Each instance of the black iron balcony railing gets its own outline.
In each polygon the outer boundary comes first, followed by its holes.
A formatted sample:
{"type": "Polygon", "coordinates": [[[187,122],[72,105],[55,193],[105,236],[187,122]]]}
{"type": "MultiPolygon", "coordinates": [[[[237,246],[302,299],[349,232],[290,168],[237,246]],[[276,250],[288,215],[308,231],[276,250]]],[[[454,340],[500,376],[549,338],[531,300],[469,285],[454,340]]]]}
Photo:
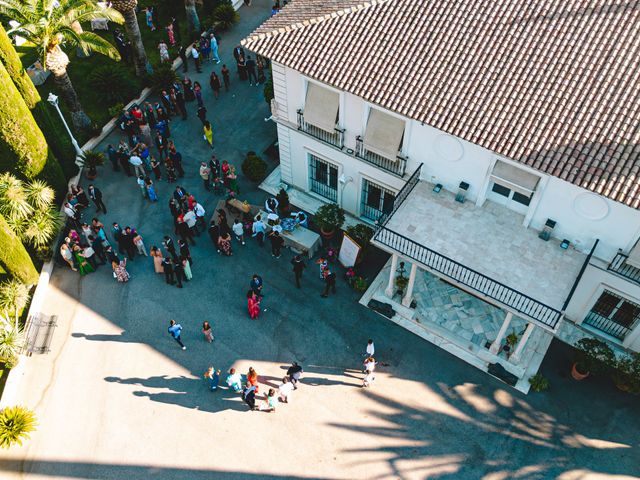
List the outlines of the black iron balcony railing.
{"type": "Polygon", "coordinates": [[[420,244],[383,226],[378,229],[373,240],[394,250],[402,255],[412,258],[427,268],[448,278],[525,316],[550,329],[555,329],[562,316],[560,311],[536,300],[516,290],[486,276],[420,244]]]}
{"type": "Polygon", "coordinates": [[[297,113],[298,130],[303,132],[323,142],[338,148],[341,149],[344,147],[344,129],[334,128],[334,132],[329,132],[308,123],[304,119],[304,114],[302,110],[298,110],[297,113]]]}
{"type": "Polygon", "coordinates": [[[636,283],[640,284],[640,269],[637,268],[626,263],[628,256],[620,252],[618,252],[612,261],[607,268],[607,269],[616,273],[636,283]]]}
{"type": "Polygon", "coordinates": [[[390,159],[365,149],[363,140],[361,136],[356,136],[356,148],[354,153],[356,157],[374,165],[379,168],[400,177],[404,177],[406,169],[407,158],[398,153],[395,159],[390,159]]]}
{"type": "Polygon", "coordinates": [[[404,185],[395,197],[393,203],[393,207],[389,213],[383,213],[378,219],[377,224],[381,227],[385,226],[389,219],[399,208],[420,180],[420,174],[423,163],[421,163],[404,185]]]}

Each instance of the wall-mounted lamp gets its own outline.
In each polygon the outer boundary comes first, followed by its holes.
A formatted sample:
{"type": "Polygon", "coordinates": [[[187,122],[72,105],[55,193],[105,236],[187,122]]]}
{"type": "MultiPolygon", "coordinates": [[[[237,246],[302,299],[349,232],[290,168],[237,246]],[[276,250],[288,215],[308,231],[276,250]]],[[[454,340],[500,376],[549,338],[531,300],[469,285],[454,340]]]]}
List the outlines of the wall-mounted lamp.
{"type": "Polygon", "coordinates": [[[560,248],[565,249],[565,250],[569,248],[571,242],[567,239],[563,239],[563,240],[560,245],[560,248]]]}
{"type": "Polygon", "coordinates": [[[438,193],[442,190],[443,187],[441,183],[440,185],[439,183],[435,185],[433,189],[433,192],[438,193]]]}

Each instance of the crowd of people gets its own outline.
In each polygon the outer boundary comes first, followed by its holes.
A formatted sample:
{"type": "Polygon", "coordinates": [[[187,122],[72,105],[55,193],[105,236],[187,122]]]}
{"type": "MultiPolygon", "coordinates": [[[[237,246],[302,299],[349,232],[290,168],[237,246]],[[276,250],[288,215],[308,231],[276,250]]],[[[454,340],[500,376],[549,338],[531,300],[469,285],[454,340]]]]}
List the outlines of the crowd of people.
{"type": "MultiPolygon", "coordinates": [[[[293,362],[287,371],[277,389],[269,388],[264,396],[262,406],[256,403],[260,388],[259,376],[254,368],[250,367],[244,376],[238,372],[233,367],[229,369],[221,386],[221,370],[211,366],[205,371],[203,376],[210,391],[216,391],[221,388],[226,388],[236,393],[240,393],[242,399],[252,411],[259,410],[269,412],[275,412],[278,403],[291,403],[293,392],[297,388],[302,379],[303,369],[297,362],[293,362]]],[[[364,375],[362,382],[362,387],[367,388],[372,386],[375,380],[375,372],[377,363],[374,357],[375,347],[373,340],[369,339],[366,346],[362,368],[364,375]]],[[[168,333],[178,344],[182,350],[187,350],[182,340],[183,326],[172,319],[169,323],[168,333]]],[[[202,333],[206,342],[211,343],[214,339],[210,322],[203,322],[202,333]]],[[[257,282],[255,274],[251,282],[259,292],[262,287],[260,278],[257,282]]]]}
{"type": "MultiPolygon", "coordinates": [[[[117,145],[109,144],[106,152],[113,169],[134,178],[143,198],[154,203],[160,200],[157,184],[163,182],[176,185],[168,196],[168,205],[173,223],[173,235],[163,235],[162,241],[148,250],[140,229],[112,222],[107,236],[106,228],[96,215],[88,224],[82,219],[91,201],[95,206],[97,215],[108,213],[101,190],[91,183],[85,192],[80,185],[71,187],[63,208],[68,220],[67,233],[60,247],[60,254],[71,269],[85,275],[94,272],[101,266],[110,264],[114,280],[125,284],[131,277],[126,266],[140,257],[150,258],[155,273],[164,277],[165,283],[180,288],[193,279],[193,258],[191,250],[200,236],[206,231],[217,253],[225,257],[233,256],[234,248],[243,248],[252,237],[261,248],[266,240],[270,243],[272,257],[280,258],[284,242],[281,225],[268,223],[278,216],[278,201],[270,197],[265,203],[266,218],[260,213],[251,217],[228,218],[227,210],[219,207],[209,219],[197,192],[187,190],[182,184],[175,184],[192,168],[202,181],[203,191],[235,198],[240,192],[235,165],[212,154],[208,161],[186,162],[171,136],[171,123],[175,117],[188,118],[187,104],[194,103],[196,114],[202,125],[202,138],[212,148],[214,144],[213,128],[207,116],[202,85],[185,76],[160,92],[158,101],[136,105],[121,116],[117,124],[125,136],[117,145]]],[[[203,375],[211,392],[224,387],[239,394],[250,409],[274,412],[278,403],[289,403],[302,377],[303,368],[294,361],[277,387],[264,389],[263,403],[259,402],[260,379],[253,367],[244,376],[231,367],[222,379],[220,370],[210,366],[203,375]]],[[[238,45],[233,50],[239,80],[258,85],[264,82],[266,61],[261,58],[254,59],[238,45]]],[[[214,34],[208,33],[191,45],[190,52],[197,72],[201,72],[204,62],[220,64],[218,41],[214,34]]],[[[258,320],[263,309],[264,280],[256,273],[251,276],[246,296],[248,317],[253,320],[258,320]]],[[[178,48],[178,56],[182,57],[184,73],[188,71],[186,49],[181,45],[177,26],[173,20],[165,28],[168,42],[162,41],[158,46],[162,61],[170,60],[170,48],[178,48]]],[[[216,100],[222,90],[229,91],[231,82],[229,69],[223,64],[220,74],[211,70],[209,81],[213,96],[216,100]]],[[[369,340],[363,362],[363,387],[371,387],[376,377],[373,341],[369,340]]],[[[318,260],[320,279],[325,283],[322,298],[336,292],[336,277],[325,257],[318,260]]],[[[306,264],[300,255],[295,255],[290,261],[296,286],[300,288],[306,264]]],[[[187,348],[182,341],[183,326],[172,319],[167,331],[183,350],[187,348]]],[[[204,321],[201,331],[205,341],[211,343],[215,340],[212,325],[204,321]]],[[[290,221],[307,227],[307,215],[297,211],[290,221]]],[[[145,10],[148,28],[156,29],[153,9],[145,10]]],[[[116,32],[118,49],[122,47],[122,33],[116,32]]]]}

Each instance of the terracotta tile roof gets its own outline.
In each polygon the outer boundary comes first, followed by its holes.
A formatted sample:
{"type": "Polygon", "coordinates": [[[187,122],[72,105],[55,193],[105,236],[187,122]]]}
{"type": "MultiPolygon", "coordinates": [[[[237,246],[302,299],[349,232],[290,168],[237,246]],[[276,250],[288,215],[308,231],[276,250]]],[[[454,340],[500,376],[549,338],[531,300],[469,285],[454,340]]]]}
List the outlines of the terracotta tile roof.
{"type": "Polygon", "coordinates": [[[340,1],[336,0],[294,0],[242,42],[245,47],[315,79],[354,94],[380,106],[425,123],[527,165],[638,209],[640,202],[640,0],[405,0],[340,1]]]}

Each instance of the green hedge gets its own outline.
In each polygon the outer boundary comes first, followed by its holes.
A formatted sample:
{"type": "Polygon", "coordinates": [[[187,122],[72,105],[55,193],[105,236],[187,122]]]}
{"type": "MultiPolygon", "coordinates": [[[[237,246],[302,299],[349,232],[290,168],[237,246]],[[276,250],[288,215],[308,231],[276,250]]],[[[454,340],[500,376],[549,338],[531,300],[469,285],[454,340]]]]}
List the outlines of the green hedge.
{"type": "Polygon", "coordinates": [[[27,251],[21,242],[9,226],[2,216],[0,216],[0,265],[4,271],[28,285],[33,285],[37,283],[38,279],[38,273],[27,251]]]}
{"type": "Polygon", "coordinates": [[[68,168],[64,168],[64,174],[70,179],[77,171],[75,164],[75,152],[68,135],[61,123],[53,114],[52,107],[42,100],[37,90],[22,65],[21,61],[12,44],[4,28],[0,24],[0,60],[5,67],[14,84],[44,135],[51,150],[52,155],[47,160],[46,170],[51,174],[51,179],[45,178],[58,192],[60,187],[66,190],[66,181],[61,183],[60,178],[64,175],[59,165],[59,160],[62,165],[68,164],[68,168]]]}

